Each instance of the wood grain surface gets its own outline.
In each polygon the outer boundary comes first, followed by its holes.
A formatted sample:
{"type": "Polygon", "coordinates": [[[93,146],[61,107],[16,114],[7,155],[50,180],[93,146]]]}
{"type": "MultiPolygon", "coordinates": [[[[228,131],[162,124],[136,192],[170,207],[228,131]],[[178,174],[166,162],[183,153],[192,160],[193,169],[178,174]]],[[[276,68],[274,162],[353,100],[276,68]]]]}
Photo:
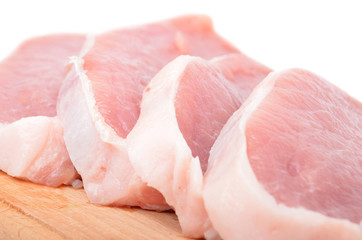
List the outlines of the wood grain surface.
{"type": "Polygon", "coordinates": [[[181,230],[175,214],[170,212],[159,213],[135,208],[121,208],[98,206],[89,203],[87,198],[83,189],[76,190],[71,187],[66,186],[58,188],[52,188],[31,183],[13,178],[0,171],[0,239],[20,239],[24,240],[31,239],[50,239],[54,240],[63,239],[75,239],[79,240],[86,239],[170,239],[187,239],[182,236],[181,230]]]}

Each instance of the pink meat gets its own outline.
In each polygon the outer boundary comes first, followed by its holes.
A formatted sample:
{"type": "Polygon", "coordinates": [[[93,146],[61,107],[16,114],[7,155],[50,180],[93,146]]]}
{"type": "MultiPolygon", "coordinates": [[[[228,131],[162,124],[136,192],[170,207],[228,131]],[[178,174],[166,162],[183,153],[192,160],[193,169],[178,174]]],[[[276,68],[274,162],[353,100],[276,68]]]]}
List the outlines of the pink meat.
{"type": "Polygon", "coordinates": [[[214,234],[203,205],[202,195],[203,175],[201,166],[207,167],[207,161],[210,149],[224,124],[227,120],[240,106],[252,89],[270,72],[268,68],[241,54],[231,54],[208,61],[197,57],[180,56],[163,68],[151,81],[144,93],[141,108],[141,115],[134,128],[129,135],[128,142],[130,159],[137,173],[149,185],[160,191],[178,216],[184,235],[197,238],[214,234]]]}
{"type": "Polygon", "coordinates": [[[83,57],[74,59],[74,67],[62,88],[59,99],[58,112],[63,122],[65,141],[73,163],[82,177],[87,195],[91,202],[101,204],[140,206],[144,208],[162,210],[169,208],[161,194],[153,188],[149,187],[136,175],[128,157],[128,148],[125,140],[139,117],[142,94],[145,87],[155,74],[165,65],[181,54],[199,55],[206,58],[239,51],[215,33],[209,18],[204,16],[187,16],[129,29],[117,30],[96,36],[94,40],[89,42],[89,48],[83,57]]]}
{"type": "Polygon", "coordinates": [[[0,169],[13,176],[26,179],[38,183],[53,186],[70,183],[77,175],[66,150],[63,139],[63,131],[61,125],[56,116],[56,102],[61,83],[65,77],[67,72],[66,66],[69,60],[69,56],[78,54],[86,38],[80,35],[65,34],[48,36],[31,39],[24,43],[9,57],[0,64],[0,146],[0,169]]]}
{"type": "Polygon", "coordinates": [[[99,112],[103,116],[105,121],[120,137],[125,138],[135,124],[138,118],[140,109],[139,106],[144,88],[155,74],[166,64],[178,56],[184,54],[199,56],[207,59],[229,53],[238,52],[238,50],[216,35],[213,29],[210,19],[204,16],[192,16],[188,17],[182,17],[159,23],[142,26],[132,29],[120,30],[97,36],[95,44],[87,53],[83,58],[84,62],[83,67],[92,84],[93,94],[98,106],[99,112]]]}
{"type": "Polygon", "coordinates": [[[359,224],[362,219],[362,104],[323,79],[305,70],[294,69],[283,72],[271,74],[257,87],[243,105],[228,122],[222,131],[211,152],[209,166],[206,175],[204,194],[205,206],[213,225],[223,239],[309,239],[345,239],[353,240],[362,239],[362,230],[359,224]]]}
{"type": "Polygon", "coordinates": [[[222,127],[233,112],[240,107],[241,103],[246,99],[252,90],[271,70],[249,58],[243,55],[231,55],[218,59],[214,59],[212,64],[200,64],[196,62],[188,65],[183,73],[175,98],[176,117],[181,131],[187,143],[192,151],[193,157],[198,157],[200,161],[203,172],[206,171],[209,152],[222,127]],[[216,72],[214,69],[214,64],[218,68],[216,72]]]}

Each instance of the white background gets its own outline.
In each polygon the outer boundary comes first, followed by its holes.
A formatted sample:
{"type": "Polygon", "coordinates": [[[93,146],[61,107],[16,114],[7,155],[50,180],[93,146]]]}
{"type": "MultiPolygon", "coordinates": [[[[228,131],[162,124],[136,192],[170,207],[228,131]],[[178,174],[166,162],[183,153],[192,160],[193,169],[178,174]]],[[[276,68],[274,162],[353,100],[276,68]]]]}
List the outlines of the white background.
{"type": "Polygon", "coordinates": [[[21,42],[27,38],[34,36],[60,32],[71,32],[94,33],[125,26],[130,26],[190,13],[201,13],[209,15],[213,18],[216,30],[245,53],[276,70],[280,70],[293,67],[301,67],[312,71],[327,79],[346,91],[353,96],[362,101],[362,1],[357,0],[331,1],[306,0],[300,1],[229,1],[225,0],[213,1],[189,1],[185,0],[173,1],[158,1],[154,0],[146,1],[117,1],[105,0],[101,1],[81,0],[43,1],[39,0],[25,1],[12,0],[6,1],[0,0],[0,59],[6,57],[21,42]]]}

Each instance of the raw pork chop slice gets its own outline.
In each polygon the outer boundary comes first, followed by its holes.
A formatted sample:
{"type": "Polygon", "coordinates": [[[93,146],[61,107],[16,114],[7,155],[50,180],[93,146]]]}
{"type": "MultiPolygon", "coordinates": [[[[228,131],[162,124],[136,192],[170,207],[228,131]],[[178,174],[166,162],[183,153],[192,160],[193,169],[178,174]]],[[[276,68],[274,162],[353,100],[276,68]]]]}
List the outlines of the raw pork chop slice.
{"type": "Polygon", "coordinates": [[[56,115],[56,105],[58,92],[61,84],[66,75],[66,66],[69,61],[69,56],[79,53],[85,40],[83,36],[79,35],[65,34],[40,37],[32,39],[24,43],[9,57],[0,64],[0,169],[13,176],[25,179],[37,183],[52,186],[71,183],[75,178],[77,174],[70,160],[64,144],[62,127],[56,115]]]}
{"type": "Polygon", "coordinates": [[[255,86],[270,72],[268,68],[241,54],[231,54],[208,61],[197,57],[180,56],[165,67],[153,78],[144,93],[141,108],[141,113],[136,125],[129,135],[128,140],[130,159],[137,173],[149,185],[160,191],[178,216],[184,234],[191,237],[203,237],[205,231],[209,236],[212,232],[203,204],[202,196],[203,178],[203,172],[201,167],[206,168],[210,149],[223,126],[232,113],[237,110],[255,86]]]}
{"type": "Polygon", "coordinates": [[[58,112],[63,122],[65,142],[72,161],[82,177],[87,195],[91,202],[99,204],[121,206],[126,205],[158,210],[163,210],[169,208],[161,194],[153,188],[149,187],[136,175],[128,157],[126,138],[138,119],[142,94],[145,87],[155,74],[166,64],[181,54],[197,55],[208,58],[238,51],[215,33],[209,18],[204,16],[187,16],[129,29],[118,30],[99,35],[95,37],[93,44],[89,43],[89,49],[83,57],[74,59],[74,67],[63,86],[59,97],[58,112]]]}
{"type": "Polygon", "coordinates": [[[362,218],[362,104],[322,78],[304,70],[295,69],[277,73],[272,73],[256,88],[243,105],[228,121],[214,145],[210,154],[209,166],[205,178],[204,195],[205,205],[213,226],[223,239],[304,240],[362,240],[362,229],[359,224],[362,218]]]}

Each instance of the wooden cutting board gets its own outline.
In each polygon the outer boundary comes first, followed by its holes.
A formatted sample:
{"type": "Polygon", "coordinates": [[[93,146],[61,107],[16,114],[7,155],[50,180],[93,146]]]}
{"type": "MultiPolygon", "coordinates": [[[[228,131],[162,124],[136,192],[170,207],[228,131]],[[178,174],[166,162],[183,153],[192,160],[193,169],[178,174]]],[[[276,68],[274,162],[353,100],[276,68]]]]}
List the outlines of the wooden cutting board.
{"type": "Polygon", "coordinates": [[[0,171],[0,239],[36,239],[40,240],[75,239],[79,240],[86,239],[98,240],[103,239],[187,239],[182,236],[180,227],[175,214],[170,212],[160,213],[144,210],[137,208],[119,208],[99,206],[90,204],[87,199],[83,189],[76,190],[68,186],[57,188],[51,188],[34,184],[13,178],[0,171]]]}

